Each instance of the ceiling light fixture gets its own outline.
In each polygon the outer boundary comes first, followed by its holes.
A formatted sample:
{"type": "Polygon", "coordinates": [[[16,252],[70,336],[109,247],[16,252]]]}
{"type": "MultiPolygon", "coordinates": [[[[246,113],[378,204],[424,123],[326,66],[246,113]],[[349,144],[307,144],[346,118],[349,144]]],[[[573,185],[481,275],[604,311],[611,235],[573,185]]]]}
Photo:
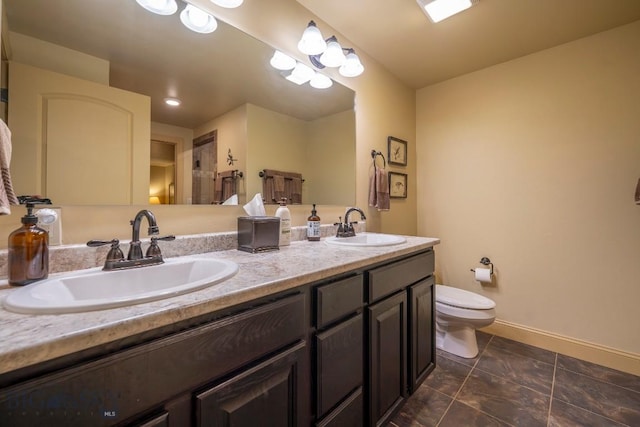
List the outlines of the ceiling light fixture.
{"type": "Polygon", "coordinates": [[[332,36],[325,40],[314,21],[310,21],[301,38],[298,44],[298,49],[303,53],[309,56],[310,61],[316,68],[321,69],[328,67],[340,67],[339,73],[346,77],[355,77],[363,73],[364,68],[353,48],[343,48],[339,43],[336,37],[332,36]],[[352,65],[342,67],[347,62],[352,65]],[[345,56],[345,50],[348,54],[345,56]],[[356,61],[359,66],[356,66],[356,61]]]}
{"type": "Polygon", "coordinates": [[[469,8],[479,0],[417,0],[417,2],[432,22],[437,23],[469,8]]]}
{"type": "Polygon", "coordinates": [[[183,24],[192,31],[205,34],[215,31],[217,27],[217,21],[212,15],[190,4],[189,3],[180,14],[180,19],[183,24]]]}
{"type": "Polygon", "coordinates": [[[138,4],[150,12],[162,15],[170,15],[176,12],[178,7],[175,0],[135,0],[138,4]]]}
{"type": "Polygon", "coordinates": [[[175,98],[165,98],[164,100],[165,104],[166,104],[173,107],[181,105],[181,101],[179,99],[175,98]]]}

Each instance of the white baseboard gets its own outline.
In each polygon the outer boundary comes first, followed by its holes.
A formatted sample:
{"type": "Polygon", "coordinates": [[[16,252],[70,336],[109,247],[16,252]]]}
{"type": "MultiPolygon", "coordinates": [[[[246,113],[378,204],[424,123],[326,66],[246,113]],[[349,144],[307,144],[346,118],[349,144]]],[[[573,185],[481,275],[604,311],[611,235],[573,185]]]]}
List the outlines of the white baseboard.
{"type": "Polygon", "coordinates": [[[480,330],[491,334],[534,346],[582,360],[625,372],[640,376],[640,355],[622,351],[584,341],[500,320],[496,320],[493,324],[480,330]]]}

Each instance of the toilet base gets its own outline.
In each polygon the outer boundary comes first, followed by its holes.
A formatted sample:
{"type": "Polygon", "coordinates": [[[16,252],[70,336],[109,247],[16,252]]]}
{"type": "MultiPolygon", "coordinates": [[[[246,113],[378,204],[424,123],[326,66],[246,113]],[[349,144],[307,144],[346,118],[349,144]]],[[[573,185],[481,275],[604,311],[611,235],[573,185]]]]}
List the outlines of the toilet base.
{"type": "Polygon", "coordinates": [[[437,328],[436,335],[436,347],[449,353],[465,358],[475,358],[478,354],[478,349],[475,328],[469,326],[455,325],[450,324],[446,327],[436,324],[437,328]]]}

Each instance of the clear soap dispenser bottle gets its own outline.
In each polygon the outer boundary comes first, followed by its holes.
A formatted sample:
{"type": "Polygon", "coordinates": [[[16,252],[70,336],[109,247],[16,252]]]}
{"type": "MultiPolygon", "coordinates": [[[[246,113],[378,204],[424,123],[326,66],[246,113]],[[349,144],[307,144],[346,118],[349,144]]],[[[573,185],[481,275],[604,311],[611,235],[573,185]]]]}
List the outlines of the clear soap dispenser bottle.
{"type": "Polygon", "coordinates": [[[10,234],[8,240],[8,281],[10,285],[17,285],[22,286],[48,277],[49,263],[48,241],[49,239],[47,231],[37,226],[38,218],[32,213],[34,205],[31,203],[26,203],[27,214],[21,218],[22,226],[10,234]]]}

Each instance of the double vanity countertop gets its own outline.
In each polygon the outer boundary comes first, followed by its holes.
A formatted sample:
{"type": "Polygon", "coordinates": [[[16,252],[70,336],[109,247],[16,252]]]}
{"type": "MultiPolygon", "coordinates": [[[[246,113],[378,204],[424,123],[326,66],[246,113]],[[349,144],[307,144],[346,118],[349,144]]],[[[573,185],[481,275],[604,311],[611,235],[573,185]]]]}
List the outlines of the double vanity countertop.
{"type": "MultiPolygon", "coordinates": [[[[197,258],[215,258],[233,261],[238,264],[239,270],[237,274],[223,282],[201,290],[161,300],[118,308],[69,314],[43,315],[15,314],[0,307],[0,374],[46,361],[203,315],[284,291],[431,247],[439,243],[439,239],[422,237],[406,236],[406,243],[389,246],[359,248],[343,247],[326,244],[323,238],[320,242],[297,241],[276,251],[252,254],[233,249],[186,256],[197,258]]],[[[7,286],[6,281],[0,281],[0,300],[15,289],[7,286]]]]}

